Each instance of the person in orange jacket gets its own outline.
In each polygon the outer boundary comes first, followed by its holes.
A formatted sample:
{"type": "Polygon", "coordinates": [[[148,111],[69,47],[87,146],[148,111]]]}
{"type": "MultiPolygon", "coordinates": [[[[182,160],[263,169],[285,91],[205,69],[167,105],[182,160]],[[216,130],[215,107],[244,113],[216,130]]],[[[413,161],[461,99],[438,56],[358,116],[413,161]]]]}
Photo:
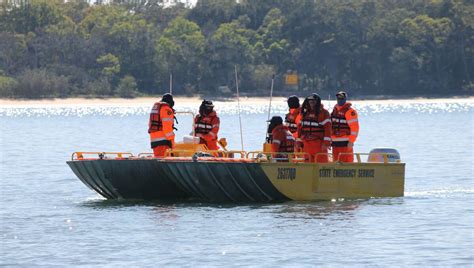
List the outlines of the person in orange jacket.
{"type": "Polygon", "coordinates": [[[292,95],[287,100],[288,105],[289,109],[289,113],[286,114],[285,119],[285,126],[287,126],[289,130],[293,135],[296,139],[297,135],[297,124],[296,119],[300,113],[300,105],[298,96],[292,95]]]}
{"type": "MultiPolygon", "coordinates": [[[[273,116],[269,121],[270,123],[268,127],[268,133],[272,133],[270,142],[271,144],[271,153],[293,153],[295,146],[295,139],[293,135],[287,126],[283,125],[283,119],[279,116],[273,116]]],[[[278,158],[288,159],[288,154],[274,154],[275,157],[278,158]]]]}
{"type": "Polygon", "coordinates": [[[194,121],[195,125],[195,136],[200,137],[200,144],[205,144],[209,150],[218,150],[219,148],[217,144],[219,127],[220,127],[220,120],[215,111],[213,110],[214,106],[212,102],[213,101],[203,100],[200,106],[199,110],[199,114],[195,117],[194,121]]]}
{"type": "Polygon", "coordinates": [[[328,163],[328,148],[331,143],[331,121],[329,112],[324,108],[319,95],[313,94],[305,99],[301,108],[301,112],[296,121],[298,122],[297,138],[297,150],[303,146],[303,152],[307,153],[310,157],[309,161],[311,162],[328,163]],[[317,153],[323,153],[323,154],[316,157],[317,153]]]}
{"type": "Polygon", "coordinates": [[[333,157],[334,161],[349,162],[353,162],[354,158],[353,151],[353,145],[357,138],[359,130],[358,116],[356,111],[351,107],[351,103],[347,102],[348,93],[341,91],[336,94],[337,102],[331,114],[332,126],[332,143],[333,157]]]}
{"type": "Polygon", "coordinates": [[[161,101],[154,104],[151,111],[149,119],[149,127],[148,132],[150,136],[151,146],[155,157],[164,157],[166,150],[174,147],[174,116],[175,112],[173,108],[174,104],[173,96],[168,93],[163,95],[161,101]]]}

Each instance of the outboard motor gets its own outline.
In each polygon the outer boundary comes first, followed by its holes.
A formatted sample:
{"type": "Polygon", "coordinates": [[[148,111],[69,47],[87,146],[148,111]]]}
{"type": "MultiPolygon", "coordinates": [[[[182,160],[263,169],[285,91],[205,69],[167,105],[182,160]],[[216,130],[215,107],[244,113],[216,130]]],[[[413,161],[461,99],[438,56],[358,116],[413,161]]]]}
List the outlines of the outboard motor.
{"type": "Polygon", "coordinates": [[[368,162],[374,162],[383,163],[384,161],[384,156],[386,153],[388,162],[395,163],[399,163],[401,160],[399,152],[395,149],[391,148],[375,148],[370,151],[368,159],[368,162]]]}

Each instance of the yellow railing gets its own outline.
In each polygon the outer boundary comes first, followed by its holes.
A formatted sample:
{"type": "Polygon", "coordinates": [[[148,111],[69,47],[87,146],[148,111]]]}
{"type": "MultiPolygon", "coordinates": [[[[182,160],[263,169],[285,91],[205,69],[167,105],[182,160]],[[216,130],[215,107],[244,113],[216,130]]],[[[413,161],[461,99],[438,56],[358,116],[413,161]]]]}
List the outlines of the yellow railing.
{"type": "Polygon", "coordinates": [[[85,159],[84,155],[97,155],[97,157],[95,158],[94,157],[88,158],[87,159],[96,159],[96,158],[100,159],[108,159],[111,157],[109,156],[114,156],[113,159],[129,158],[134,156],[133,155],[132,153],[124,152],[73,152],[71,158],[73,160],[81,160],[85,159]]]}
{"type": "Polygon", "coordinates": [[[140,153],[136,156],[139,158],[154,157],[154,154],[152,153],[140,153]]]}
{"type": "Polygon", "coordinates": [[[256,159],[257,161],[266,160],[284,161],[293,162],[304,162],[305,160],[309,155],[308,153],[302,152],[292,152],[294,153],[282,152],[275,153],[269,152],[255,151],[251,151],[246,154],[246,158],[252,159],[256,159]]]}
{"type": "Polygon", "coordinates": [[[246,154],[246,151],[230,150],[231,151],[211,150],[200,151],[190,150],[179,150],[167,149],[165,153],[165,157],[180,156],[178,155],[189,156],[187,157],[192,156],[198,153],[208,154],[217,157],[236,158],[235,155],[239,155],[240,157],[238,158],[245,158],[246,154]]]}
{"type": "MultiPolygon", "coordinates": [[[[304,152],[286,153],[282,152],[278,153],[265,152],[261,151],[250,151],[250,152],[235,150],[228,151],[214,150],[176,150],[168,149],[165,153],[165,157],[185,156],[190,157],[200,153],[216,157],[248,159],[252,159],[257,162],[266,161],[304,162],[311,157],[309,154],[304,152]]],[[[73,160],[100,159],[123,159],[134,158],[134,154],[127,152],[73,152],[71,158],[73,160]],[[94,157],[85,157],[91,155],[94,157]]],[[[402,162],[398,159],[394,162],[389,161],[390,156],[398,156],[397,154],[391,153],[340,153],[338,158],[335,162],[339,162],[341,155],[354,155],[356,163],[382,163],[382,162],[371,161],[363,162],[361,156],[370,156],[379,155],[383,157],[383,163],[399,163],[402,162]]],[[[153,153],[139,153],[136,158],[154,158],[153,153]]],[[[330,163],[332,160],[332,153],[318,153],[314,155],[315,159],[322,155],[327,155],[330,163]]]]}

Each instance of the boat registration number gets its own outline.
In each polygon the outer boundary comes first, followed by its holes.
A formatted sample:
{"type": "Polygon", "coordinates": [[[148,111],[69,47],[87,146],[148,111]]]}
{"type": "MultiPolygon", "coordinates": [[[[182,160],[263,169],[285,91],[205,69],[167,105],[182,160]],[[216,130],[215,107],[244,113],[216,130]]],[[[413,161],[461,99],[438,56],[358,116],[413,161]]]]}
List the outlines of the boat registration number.
{"type": "Polygon", "coordinates": [[[296,179],[296,168],[278,168],[277,173],[277,179],[284,180],[292,180],[296,179]]]}

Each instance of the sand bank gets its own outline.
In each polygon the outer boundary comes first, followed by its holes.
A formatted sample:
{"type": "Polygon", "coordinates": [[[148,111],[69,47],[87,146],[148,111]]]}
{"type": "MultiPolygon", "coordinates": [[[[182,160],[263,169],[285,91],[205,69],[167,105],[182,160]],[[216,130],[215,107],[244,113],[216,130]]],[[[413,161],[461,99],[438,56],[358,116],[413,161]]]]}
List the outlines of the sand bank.
{"type": "MultiPolygon", "coordinates": [[[[25,107],[44,106],[79,106],[83,105],[88,106],[97,106],[101,105],[110,106],[127,106],[150,105],[159,100],[159,98],[149,97],[141,97],[130,99],[118,98],[67,98],[61,99],[57,98],[53,99],[29,100],[11,99],[0,99],[0,107],[16,107],[21,106],[25,107]]],[[[474,103],[474,97],[470,97],[468,98],[449,98],[427,99],[423,98],[405,99],[368,100],[356,100],[350,102],[357,103],[365,103],[369,104],[382,103],[398,103],[396,104],[405,103],[474,103]]],[[[268,105],[269,101],[269,98],[257,97],[246,98],[245,96],[240,99],[240,103],[247,105],[268,105]]],[[[175,97],[175,103],[188,104],[194,104],[199,105],[202,99],[197,97],[175,97]]],[[[280,97],[274,97],[272,102],[277,103],[285,102],[286,98],[280,97]]],[[[234,98],[232,99],[220,99],[216,102],[234,102],[238,101],[234,98]]],[[[327,103],[327,100],[323,100],[323,103],[327,103]]],[[[330,103],[334,103],[333,99],[330,103]]]]}

